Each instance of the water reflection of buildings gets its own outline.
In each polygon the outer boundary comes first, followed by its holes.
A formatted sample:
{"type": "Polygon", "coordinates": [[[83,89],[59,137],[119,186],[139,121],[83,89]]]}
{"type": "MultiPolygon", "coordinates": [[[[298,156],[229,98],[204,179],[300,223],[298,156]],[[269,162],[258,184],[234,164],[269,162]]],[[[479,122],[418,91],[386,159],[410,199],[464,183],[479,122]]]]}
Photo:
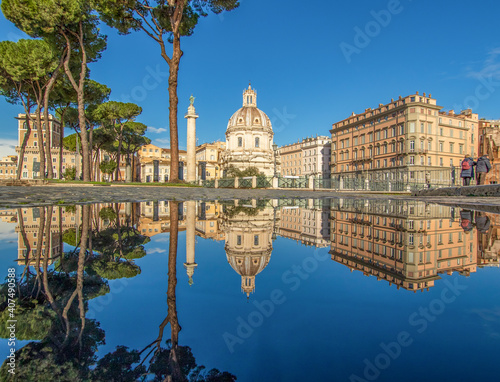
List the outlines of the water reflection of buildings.
{"type": "MultiPolygon", "coordinates": [[[[433,286],[440,274],[458,272],[464,276],[476,271],[476,266],[498,266],[500,249],[500,216],[488,213],[488,229],[465,232],[460,225],[460,212],[456,209],[414,201],[346,199],[316,200],[283,199],[279,201],[256,201],[214,202],[192,201],[178,203],[179,230],[186,231],[186,260],[184,264],[190,285],[198,265],[195,260],[196,237],[224,242],[228,264],[241,276],[241,290],[248,295],[255,291],[256,277],[269,264],[275,236],[292,239],[302,244],[319,247],[330,246],[331,259],[348,267],[409,290],[423,290],[433,286]]],[[[18,236],[18,262],[36,265],[36,259],[46,259],[50,265],[63,251],[63,235],[73,231],[77,241],[81,219],[80,206],[58,207],[26,208],[0,211],[0,217],[3,222],[15,223],[18,236]],[[40,229],[43,220],[44,229],[40,229]]],[[[169,231],[171,223],[168,200],[136,203],[97,204],[92,206],[92,228],[99,231],[111,226],[135,226],[140,234],[150,237],[169,231]]]]}
{"type": "Polygon", "coordinates": [[[329,245],[330,229],[330,223],[329,218],[330,214],[329,203],[325,203],[325,201],[320,199],[306,199],[302,200],[296,200],[284,201],[284,205],[280,208],[281,212],[281,219],[278,230],[279,235],[286,238],[292,239],[305,245],[309,245],[319,247],[326,247],[329,245]]]}
{"type": "MultiPolygon", "coordinates": [[[[483,267],[491,266],[500,267],[500,215],[490,214],[481,214],[488,220],[488,225],[484,231],[478,229],[478,266],[483,267]]],[[[476,226],[478,220],[477,213],[476,215],[476,226]]]]}
{"type": "Polygon", "coordinates": [[[440,278],[439,274],[445,273],[450,274],[455,271],[467,276],[476,270],[477,260],[476,231],[465,232],[460,225],[459,216],[453,207],[433,205],[418,201],[339,199],[333,202],[331,212],[332,225],[331,234],[331,251],[332,259],[353,269],[361,271],[366,275],[376,276],[378,280],[386,280],[391,285],[414,291],[427,289],[434,286],[434,281],[440,278]]]}
{"type": "Polygon", "coordinates": [[[244,204],[245,202],[238,201],[232,206],[227,206],[221,224],[221,229],[224,233],[225,239],[225,249],[228,262],[231,266],[241,277],[241,289],[248,296],[255,291],[255,278],[269,263],[273,247],[273,236],[275,229],[275,223],[279,218],[279,214],[276,210],[277,205],[274,206],[266,201],[259,201],[253,200],[248,204],[244,204]]]}

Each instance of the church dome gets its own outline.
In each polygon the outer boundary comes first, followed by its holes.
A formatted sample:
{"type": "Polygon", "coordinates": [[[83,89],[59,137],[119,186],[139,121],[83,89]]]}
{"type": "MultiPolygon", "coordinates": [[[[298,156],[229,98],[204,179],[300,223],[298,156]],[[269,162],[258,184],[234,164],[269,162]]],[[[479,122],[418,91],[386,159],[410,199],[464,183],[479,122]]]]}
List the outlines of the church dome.
{"type": "Polygon", "coordinates": [[[268,248],[263,251],[259,251],[255,253],[236,253],[228,248],[226,246],[226,252],[227,260],[230,265],[239,275],[244,276],[255,276],[261,272],[268,264],[270,259],[272,248],[268,248]]]}
{"type": "Polygon", "coordinates": [[[257,96],[256,91],[252,89],[250,85],[243,93],[243,107],[236,111],[229,120],[227,128],[227,132],[238,130],[264,130],[272,133],[272,125],[270,119],[264,112],[257,108],[257,96]]]}

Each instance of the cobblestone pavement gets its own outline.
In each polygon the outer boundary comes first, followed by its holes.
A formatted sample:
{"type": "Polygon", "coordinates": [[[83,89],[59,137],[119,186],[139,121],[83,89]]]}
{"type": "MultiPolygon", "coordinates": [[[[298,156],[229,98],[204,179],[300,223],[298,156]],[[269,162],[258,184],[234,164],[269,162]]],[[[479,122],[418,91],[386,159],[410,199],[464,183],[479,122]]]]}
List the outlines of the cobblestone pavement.
{"type": "Polygon", "coordinates": [[[58,204],[63,205],[105,202],[129,202],[163,200],[226,200],[239,199],[312,198],[337,198],[342,197],[376,199],[392,199],[419,200],[459,207],[468,208],[500,213],[500,197],[432,196],[413,196],[409,195],[357,192],[313,191],[308,190],[242,189],[220,189],[185,187],[126,186],[57,185],[23,187],[19,186],[0,186],[0,208],[22,207],[58,204]]]}

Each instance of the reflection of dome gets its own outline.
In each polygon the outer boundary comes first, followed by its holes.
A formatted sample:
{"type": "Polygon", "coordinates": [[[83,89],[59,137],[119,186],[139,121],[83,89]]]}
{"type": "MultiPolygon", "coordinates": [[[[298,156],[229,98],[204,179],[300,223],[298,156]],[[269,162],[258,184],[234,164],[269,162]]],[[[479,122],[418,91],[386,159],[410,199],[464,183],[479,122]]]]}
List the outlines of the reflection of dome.
{"type": "Polygon", "coordinates": [[[268,265],[270,258],[270,251],[260,252],[256,254],[248,253],[246,254],[236,253],[226,248],[226,253],[228,262],[235,271],[242,276],[255,276],[259,273],[268,265]]]}
{"type": "Polygon", "coordinates": [[[232,268],[242,277],[241,287],[243,292],[247,294],[247,298],[255,289],[255,276],[258,274],[268,265],[273,247],[269,247],[265,252],[260,250],[255,253],[242,253],[233,251],[226,247],[226,253],[227,259],[232,268]]]}
{"type": "Polygon", "coordinates": [[[227,260],[230,265],[241,277],[241,287],[243,292],[248,296],[255,291],[255,278],[269,263],[272,251],[272,240],[274,209],[265,208],[263,209],[256,209],[257,213],[249,215],[242,211],[222,221],[222,225],[225,235],[225,248],[227,260]]]}

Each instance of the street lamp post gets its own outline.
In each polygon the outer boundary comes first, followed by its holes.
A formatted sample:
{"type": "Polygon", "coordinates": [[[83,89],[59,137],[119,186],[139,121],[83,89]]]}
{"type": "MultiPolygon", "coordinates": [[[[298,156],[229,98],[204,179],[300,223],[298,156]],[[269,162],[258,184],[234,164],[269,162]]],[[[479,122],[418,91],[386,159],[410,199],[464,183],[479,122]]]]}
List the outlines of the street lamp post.
{"type": "Polygon", "coordinates": [[[276,177],[278,176],[277,169],[277,148],[278,148],[277,144],[273,144],[272,146],[274,154],[274,177],[276,177]]]}

